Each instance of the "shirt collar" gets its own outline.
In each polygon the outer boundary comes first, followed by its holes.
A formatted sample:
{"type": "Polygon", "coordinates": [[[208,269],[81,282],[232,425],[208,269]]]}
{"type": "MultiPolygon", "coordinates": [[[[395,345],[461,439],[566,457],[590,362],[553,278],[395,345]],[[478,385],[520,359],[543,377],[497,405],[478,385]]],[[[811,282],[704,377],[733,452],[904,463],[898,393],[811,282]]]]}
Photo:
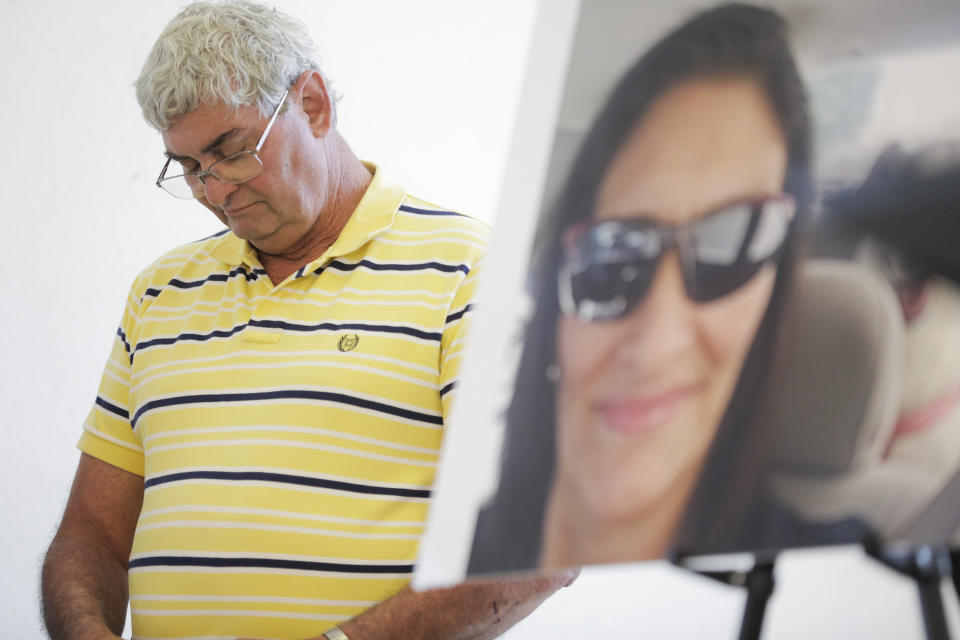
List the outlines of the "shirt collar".
{"type": "MultiPolygon", "coordinates": [[[[373,178],[337,239],[319,258],[310,263],[307,268],[349,253],[361,247],[377,235],[391,226],[397,211],[406,194],[405,190],[391,181],[378,166],[372,163],[364,162],[364,166],[373,173],[373,178]]],[[[229,231],[219,238],[210,250],[210,254],[216,259],[232,266],[244,264],[253,267],[261,266],[255,248],[247,241],[239,238],[229,231]]]]}

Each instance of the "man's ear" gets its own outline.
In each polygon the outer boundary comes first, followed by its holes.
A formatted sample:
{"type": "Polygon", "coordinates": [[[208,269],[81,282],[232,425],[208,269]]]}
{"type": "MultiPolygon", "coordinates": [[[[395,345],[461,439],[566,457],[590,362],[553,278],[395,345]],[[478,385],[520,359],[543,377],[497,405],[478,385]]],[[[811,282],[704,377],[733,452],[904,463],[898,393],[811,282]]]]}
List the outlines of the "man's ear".
{"type": "Polygon", "coordinates": [[[314,70],[309,70],[301,76],[300,101],[301,106],[308,119],[308,124],[314,136],[319,139],[325,137],[333,130],[332,105],[331,98],[324,80],[320,73],[314,70]]]}

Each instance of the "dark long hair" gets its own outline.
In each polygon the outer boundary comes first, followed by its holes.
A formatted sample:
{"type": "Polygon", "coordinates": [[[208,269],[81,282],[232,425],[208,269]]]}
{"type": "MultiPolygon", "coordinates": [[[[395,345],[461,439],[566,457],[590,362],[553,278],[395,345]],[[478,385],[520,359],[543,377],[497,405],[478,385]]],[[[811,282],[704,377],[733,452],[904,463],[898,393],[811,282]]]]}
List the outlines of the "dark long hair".
{"type": "Polygon", "coordinates": [[[727,4],[698,14],[662,39],[623,76],[587,135],[555,205],[541,221],[528,279],[535,309],[527,327],[513,395],[508,409],[499,489],[493,500],[481,511],[470,561],[470,573],[486,573],[536,568],[539,558],[544,514],[555,467],[555,389],[545,373],[554,360],[558,309],[557,279],[563,230],[593,213],[597,192],[611,161],[656,100],[681,82],[711,78],[745,78],[755,82],[768,100],[787,145],[787,166],[784,189],[799,204],[793,231],[783,250],[769,306],[741,371],[740,377],[675,537],[675,547],[692,553],[734,550],[743,542],[742,519],[751,506],[763,467],[762,427],[754,429],[755,408],[770,363],[772,347],[795,265],[797,227],[802,225],[812,198],[810,131],[806,94],[789,46],[785,22],[772,11],[741,4],[727,4]]]}

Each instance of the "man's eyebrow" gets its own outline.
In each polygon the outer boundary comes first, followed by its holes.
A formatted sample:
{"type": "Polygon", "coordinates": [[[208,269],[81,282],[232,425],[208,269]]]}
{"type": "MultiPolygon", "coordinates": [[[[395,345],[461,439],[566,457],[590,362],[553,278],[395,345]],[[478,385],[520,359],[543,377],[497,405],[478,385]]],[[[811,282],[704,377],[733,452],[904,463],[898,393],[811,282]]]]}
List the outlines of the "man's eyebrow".
{"type": "Polygon", "coordinates": [[[165,149],[163,153],[169,160],[180,161],[190,159],[186,156],[181,156],[173,153],[165,149]]]}
{"type": "MultiPolygon", "coordinates": [[[[221,134],[204,148],[202,150],[203,153],[210,153],[216,149],[228,139],[240,133],[244,133],[244,130],[239,128],[233,128],[221,134]]],[[[191,159],[189,156],[182,156],[174,153],[166,149],[163,154],[169,159],[177,161],[181,161],[191,159]]]]}
{"type": "Polygon", "coordinates": [[[221,134],[208,145],[202,149],[202,153],[209,153],[215,150],[229,138],[243,131],[242,129],[234,128],[221,134]]]}

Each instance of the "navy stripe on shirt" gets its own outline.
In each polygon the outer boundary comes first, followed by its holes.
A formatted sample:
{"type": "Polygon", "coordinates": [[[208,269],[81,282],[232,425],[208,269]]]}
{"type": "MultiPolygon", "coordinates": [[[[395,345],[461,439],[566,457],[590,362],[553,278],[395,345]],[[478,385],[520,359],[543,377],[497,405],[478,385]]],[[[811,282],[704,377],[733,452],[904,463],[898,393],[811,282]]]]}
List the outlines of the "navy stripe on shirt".
{"type": "Polygon", "coordinates": [[[190,480],[213,480],[269,482],[338,490],[369,495],[378,495],[428,499],[432,492],[428,489],[419,489],[403,487],[368,485],[352,482],[297,475],[286,473],[238,471],[200,470],[185,472],[177,472],[149,478],[145,481],[144,489],[169,483],[190,480]]]}
{"type": "Polygon", "coordinates": [[[297,399],[302,400],[325,401],[367,409],[391,416],[407,419],[431,425],[443,425],[443,420],[441,416],[390,405],[386,403],[337,392],[308,389],[286,389],[282,390],[250,392],[234,392],[191,394],[154,399],[142,404],[134,414],[131,420],[131,425],[134,429],[137,423],[144,414],[155,409],[174,406],[213,403],[222,403],[297,399]]]}
{"type": "Polygon", "coordinates": [[[94,403],[107,411],[127,420],[129,419],[129,415],[128,411],[103,399],[101,396],[97,396],[94,403]]]}
{"type": "Polygon", "coordinates": [[[434,261],[419,263],[402,264],[388,263],[379,263],[365,259],[355,263],[348,263],[338,260],[333,260],[327,268],[342,271],[352,271],[360,267],[375,271],[395,271],[406,272],[428,270],[434,270],[447,273],[461,272],[467,275],[470,269],[466,264],[450,264],[434,261]]]}
{"type": "Polygon", "coordinates": [[[401,205],[398,210],[404,212],[422,215],[451,216],[468,217],[459,213],[447,210],[435,210],[418,208],[407,205],[401,205]]]}
{"type": "Polygon", "coordinates": [[[361,564],[309,561],[269,558],[239,557],[155,556],[135,558],[129,562],[129,569],[145,567],[170,566],[183,566],[225,568],[269,568],[348,573],[382,574],[413,573],[413,564],[361,564]]]}
{"type": "Polygon", "coordinates": [[[467,305],[458,311],[452,313],[447,316],[445,323],[446,324],[459,320],[462,316],[471,311],[472,307],[471,303],[467,305]]]}

